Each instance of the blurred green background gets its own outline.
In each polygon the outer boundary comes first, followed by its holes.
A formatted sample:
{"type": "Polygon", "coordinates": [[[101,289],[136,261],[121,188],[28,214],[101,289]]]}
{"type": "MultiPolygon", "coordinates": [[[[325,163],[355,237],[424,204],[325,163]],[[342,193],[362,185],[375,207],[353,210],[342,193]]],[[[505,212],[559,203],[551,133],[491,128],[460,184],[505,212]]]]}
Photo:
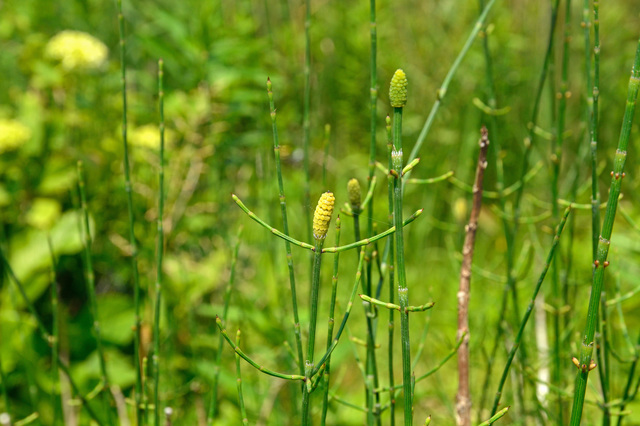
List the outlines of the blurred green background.
{"type": "MultiPolygon", "coordinates": [[[[201,424],[208,410],[218,336],[214,315],[220,314],[237,229],[244,228],[227,329],[242,328],[245,351],[279,372],[296,370],[282,342],[294,340],[284,244],[246,217],[230,199],[233,192],[268,223],[281,227],[266,87],[267,76],[273,81],[292,236],[305,239],[305,216],[323,191],[334,190],[338,207],[347,201],[346,182],[354,176],[366,185],[369,138],[369,2],[312,1],[311,46],[311,204],[305,205],[303,192],[302,135],[304,36],[304,2],[285,1],[124,1],[129,130],[139,264],[143,291],[143,355],[149,351],[153,310],[157,200],[157,59],[165,63],[165,115],[167,124],[165,289],[162,310],[161,401],[175,410],[178,424],[201,424]],[[324,127],[332,126],[327,148],[324,127]]],[[[122,163],[120,65],[115,1],[65,1],[7,0],[0,2],[0,242],[40,314],[50,323],[50,259],[45,235],[50,233],[58,262],[57,279],[60,295],[61,351],[85,394],[99,382],[99,369],[82,265],[76,161],[84,161],[94,241],[92,250],[110,381],[130,398],[134,381],[132,275],[122,163]],[[83,66],[61,62],[52,44],[56,35],[67,29],[88,33],[104,44],[104,61],[98,44],[91,46],[97,56],[83,66]]],[[[378,160],[386,164],[385,116],[390,113],[387,83],[396,68],[403,68],[409,79],[409,100],[403,117],[406,152],[413,146],[445,76],[481,11],[474,1],[378,1],[378,160]]],[[[415,372],[419,375],[438,363],[455,344],[457,291],[461,248],[471,195],[445,182],[430,186],[406,185],[405,214],[424,207],[425,213],[406,233],[408,275],[412,305],[434,300],[437,306],[429,313],[411,317],[412,349],[426,345],[415,372]]],[[[499,108],[508,107],[492,137],[500,140],[507,186],[518,180],[523,145],[548,36],[550,1],[498,1],[487,18],[499,108]]],[[[420,155],[421,161],[411,177],[428,178],[452,170],[459,180],[472,184],[480,126],[487,120],[473,99],[486,100],[485,60],[480,41],[476,41],[456,73],[420,155]]],[[[49,352],[14,287],[3,273],[0,303],[0,352],[13,419],[38,411],[42,424],[50,424],[53,413],[49,352]]],[[[606,200],[609,175],[625,103],[627,83],[639,30],[640,12],[635,1],[615,1],[601,5],[600,165],[602,198],[606,200]]],[[[496,200],[485,200],[477,238],[471,307],[471,379],[474,402],[480,398],[489,351],[494,340],[504,282],[506,245],[496,200]]],[[[584,57],[581,4],[573,4],[568,114],[561,169],[560,197],[567,198],[576,173],[580,184],[577,203],[589,203],[591,169],[580,147],[586,141],[584,57]]],[[[584,324],[591,278],[590,211],[578,209],[572,217],[573,243],[563,236],[561,263],[573,263],[567,277],[572,297],[565,338],[566,390],[572,392],[575,370],[572,363],[584,324]]],[[[243,363],[246,401],[250,424],[295,424],[297,386],[265,376],[243,363]]],[[[549,141],[543,136],[552,130],[554,91],[546,86],[531,164],[542,166],[525,190],[523,217],[537,216],[549,211],[549,141]]],[[[550,246],[554,220],[549,219],[522,226],[517,240],[518,286],[523,311],[550,246]]],[[[638,287],[639,232],[618,216],[605,286],[612,295],[638,287]]],[[[431,413],[435,424],[452,424],[457,376],[454,359],[437,374],[416,386],[415,418],[419,421],[431,413]]],[[[363,406],[363,380],[354,365],[353,347],[364,359],[364,349],[350,344],[346,336],[333,357],[332,389],[342,398],[363,406]]],[[[239,423],[233,352],[224,346],[220,388],[220,424],[239,423]]],[[[638,125],[633,126],[621,207],[637,219],[638,125]]],[[[302,324],[307,322],[309,259],[305,252],[294,250],[302,324]]],[[[378,172],[374,220],[379,230],[387,229],[386,178],[378,172]]],[[[341,313],[353,280],[355,255],[342,255],[339,294],[341,313]]],[[[318,343],[324,341],[332,261],[324,263],[318,343]]],[[[329,414],[330,424],[363,424],[362,413],[334,403],[329,414]]],[[[638,335],[640,298],[632,297],[621,305],[633,342],[638,335]]],[[[619,317],[611,307],[611,342],[624,359],[635,355],[622,338],[619,317]]],[[[613,363],[612,397],[621,397],[629,365],[613,363]]],[[[525,337],[534,372],[549,361],[537,354],[533,322],[525,337]]],[[[364,310],[356,303],[350,322],[351,335],[365,338],[364,310]]],[[[559,87],[562,19],[560,14],[551,80],[559,87]]],[[[386,365],[386,312],[378,323],[379,365],[386,365]]],[[[343,242],[353,240],[353,223],[343,214],[343,242]]],[[[494,159],[490,157],[485,188],[495,190],[494,159]]],[[[584,424],[596,424],[598,408],[588,404],[584,424]]],[[[502,423],[532,422],[534,416],[518,418],[515,409],[502,423]]],[[[598,382],[594,373],[587,399],[598,400],[598,382]]],[[[506,349],[500,351],[493,374],[502,371],[506,349]]],[[[400,358],[398,332],[396,371],[399,382],[400,358]]],[[[509,387],[502,404],[514,404],[509,387]]],[[[627,424],[640,421],[634,413],[627,424]]],[[[638,412],[638,402],[627,407],[638,412]]]]}

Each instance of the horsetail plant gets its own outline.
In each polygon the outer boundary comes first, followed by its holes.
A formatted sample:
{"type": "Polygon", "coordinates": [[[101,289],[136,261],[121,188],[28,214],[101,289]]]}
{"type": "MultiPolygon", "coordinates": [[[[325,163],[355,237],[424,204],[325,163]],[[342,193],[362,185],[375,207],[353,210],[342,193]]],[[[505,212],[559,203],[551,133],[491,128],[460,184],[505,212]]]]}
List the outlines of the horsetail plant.
{"type": "MultiPolygon", "coordinates": [[[[286,200],[282,175],[281,168],[279,139],[276,121],[276,110],[273,96],[271,79],[267,78],[267,87],[272,125],[273,137],[273,145],[275,160],[282,220],[283,224],[283,230],[286,235],[289,235],[289,229],[286,200]]],[[[303,356],[301,335],[297,301],[297,295],[295,278],[293,260],[290,243],[289,241],[285,241],[285,246],[292,302],[294,322],[294,331],[297,353],[297,363],[299,367],[300,374],[304,374],[303,356]]]]}
{"type": "Polygon", "coordinates": [[[398,278],[398,293],[400,310],[401,328],[403,376],[404,402],[404,426],[412,426],[412,420],[411,360],[410,353],[409,318],[407,310],[408,304],[408,289],[406,278],[404,251],[404,242],[402,224],[402,178],[403,162],[402,139],[402,113],[407,101],[407,79],[405,73],[399,68],[394,74],[390,84],[389,95],[391,105],[394,110],[393,135],[393,147],[392,156],[394,183],[394,221],[396,229],[395,237],[396,271],[398,278]]]}
{"type": "Polygon", "coordinates": [[[125,189],[127,196],[128,219],[129,225],[129,242],[131,249],[131,258],[133,274],[135,319],[134,328],[134,361],[136,376],[135,389],[134,394],[137,424],[141,425],[143,420],[141,407],[142,389],[142,375],[140,363],[141,324],[140,309],[140,285],[137,256],[138,252],[134,229],[134,221],[132,187],[130,173],[130,166],[127,135],[127,98],[126,75],[125,48],[124,17],[122,9],[122,0],[117,0],[117,4],[119,28],[119,36],[121,67],[122,115],[122,126],[123,160],[124,169],[125,189]]]}
{"type": "MultiPolygon", "coordinates": [[[[388,329],[388,359],[389,381],[389,387],[393,389],[394,385],[393,351],[394,321],[394,310],[389,310],[388,329]]],[[[394,262],[395,264],[394,246],[393,242],[389,241],[389,257],[391,260],[388,267],[389,295],[389,301],[393,304],[395,297],[395,271],[394,262]]],[[[394,220],[394,179],[392,174],[388,173],[388,217],[389,227],[393,226],[394,220]]],[[[393,144],[391,118],[387,114],[386,121],[387,147],[388,165],[388,170],[392,170],[393,166],[392,158],[393,144]]],[[[395,426],[395,398],[393,393],[390,393],[390,425],[395,426]]]]}
{"type": "MultiPolygon", "coordinates": [[[[339,253],[337,253],[334,258],[334,264],[332,280],[332,287],[329,308],[329,312],[327,336],[327,352],[331,348],[333,337],[333,331],[335,323],[335,319],[334,319],[337,290],[339,266],[339,253]]],[[[321,425],[325,426],[328,408],[329,398],[330,370],[330,364],[331,358],[328,356],[324,373],[324,390],[322,411],[321,420],[321,425]]],[[[336,237],[336,246],[339,246],[341,229],[341,221],[339,216],[338,216],[335,223],[336,237]]]]}
{"type": "MultiPolygon", "coordinates": [[[[248,425],[249,423],[245,406],[243,392],[240,361],[240,357],[236,352],[235,356],[236,376],[238,399],[241,415],[243,425],[248,425]]],[[[241,332],[242,331],[238,330],[236,336],[236,345],[240,345],[241,336],[241,332]]]]}
{"type": "MultiPolygon", "coordinates": [[[[315,242],[314,258],[311,285],[310,308],[310,314],[307,351],[305,362],[305,377],[311,379],[311,372],[314,367],[314,359],[315,337],[318,307],[320,280],[320,274],[322,255],[322,249],[327,233],[334,208],[335,200],[334,194],[330,192],[326,192],[321,195],[315,210],[313,220],[313,235],[315,242]]],[[[310,396],[311,390],[310,383],[307,379],[306,385],[303,389],[302,410],[302,424],[307,425],[311,424],[310,413],[310,396]]]]}
{"type": "Polygon", "coordinates": [[[577,360],[578,373],[576,377],[573,404],[570,422],[570,426],[579,426],[582,415],[589,372],[596,367],[591,357],[593,352],[595,331],[598,320],[598,313],[604,282],[604,270],[610,264],[607,260],[613,226],[621,190],[622,179],[625,177],[624,168],[626,160],[627,151],[640,82],[640,39],[639,39],[628,87],[626,106],[617,149],[614,160],[614,169],[611,173],[611,182],[608,201],[597,249],[597,257],[593,265],[594,271],[586,325],[581,346],[580,354],[577,360]]]}
{"type": "Polygon", "coordinates": [[[109,383],[107,374],[105,358],[101,335],[100,322],[98,316],[98,311],[95,288],[95,276],[93,267],[91,251],[92,241],[89,223],[89,216],[86,198],[84,174],[84,169],[82,161],[77,162],[78,185],[83,218],[84,253],[85,267],[85,272],[90,311],[93,318],[93,331],[96,341],[100,368],[103,404],[103,408],[111,424],[109,390],[109,383]]]}
{"type": "Polygon", "coordinates": [[[154,391],[154,425],[160,425],[159,386],[159,368],[160,346],[160,328],[161,300],[163,280],[163,275],[162,268],[163,264],[164,244],[163,212],[164,210],[164,160],[165,138],[164,107],[164,68],[163,59],[158,60],[158,85],[159,107],[159,132],[160,140],[158,181],[159,187],[158,191],[157,244],[157,258],[156,281],[155,289],[156,295],[154,314],[153,349],[152,363],[154,391]]]}

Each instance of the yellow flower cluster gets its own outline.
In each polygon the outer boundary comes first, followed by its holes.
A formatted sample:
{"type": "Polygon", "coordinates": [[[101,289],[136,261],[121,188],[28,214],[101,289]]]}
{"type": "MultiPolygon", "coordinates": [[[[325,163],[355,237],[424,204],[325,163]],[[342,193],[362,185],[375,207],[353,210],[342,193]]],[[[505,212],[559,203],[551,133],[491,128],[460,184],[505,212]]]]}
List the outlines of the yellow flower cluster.
{"type": "Polygon", "coordinates": [[[0,153],[16,149],[23,145],[31,136],[31,132],[30,129],[18,121],[6,119],[0,119],[0,153]]]}
{"type": "Polygon", "coordinates": [[[326,236],[333,211],[335,200],[334,196],[330,191],[322,194],[319,200],[314,214],[313,223],[313,235],[315,239],[320,240],[324,239],[326,236]]]}
{"type": "Polygon", "coordinates": [[[63,68],[68,71],[77,70],[87,70],[99,68],[107,59],[108,49],[106,45],[96,38],[87,33],[69,30],[66,30],[59,33],[49,40],[45,49],[45,53],[47,57],[60,61],[63,68]]]}
{"type": "Polygon", "coordinates": [[[402,69],[398,69],[394,74],[391,81],[390,86],[389,94],[391,106],[397,108],[401,108],[405,106],[407,101],[407,88],[408,82],[405,74],[402,69]]]}

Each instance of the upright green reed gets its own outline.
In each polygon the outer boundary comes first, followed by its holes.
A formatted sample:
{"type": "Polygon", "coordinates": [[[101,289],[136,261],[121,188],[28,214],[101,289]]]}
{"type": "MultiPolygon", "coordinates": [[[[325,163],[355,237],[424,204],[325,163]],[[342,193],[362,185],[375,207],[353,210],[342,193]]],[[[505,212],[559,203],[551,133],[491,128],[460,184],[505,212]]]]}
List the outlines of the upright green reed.
{"type": "Polygon", "coordinates": [[[154,394],[154,425],[160,425],[159,386],[160,331],[161,301],[163,278],[162,265],[163,267],[164,241],[163,214],[164,210],[164,159],[165,137],[164,108],[164,70],[163,61],[159,59],[158,64],[159,124],[159,133],[160,139],[158,180],[159,187],[158,191],[157,246],[157,258],[156,281],[155,288],[156,296],[154,314],[153,349],[152,364],[153,372],[154,394]]]}
{"type": "Polygon", "coordinates": [[[136,417],[138,425],[142,424],[142,412],[141,408],[142,386],[142,379],[140,361],[141,318],[140,315],[140,287],[138,265],[137,259],[138,251],[134,230],[134,222],[132,186],[130,174],[130,167],[127,134],[127,99],[126,76],[125,46],[124,17],[122,10],[122,0],[117,0],[119,30],[121,71],[122,109],[122,132],[125,191],[127,195],[128,220],[129,224],[129,238],[133,276],[135,320],[134,327],[134,362],[136,374],[135,393],[134,397],[136,417]]]}
{"type": "Polygon", "coordinates": [[[402,134],[402,113],[407,100],[407,79],[405,73],[400,69],[395,72],[390,84],[390,101],[394,110],[393,131],[393,146],[392,157],[394,181],[394,221],[396,229],[395,237],[396,271],[398,278],[398,294],[400,305],[401,333],[402,345],[403,382],[404,396],[404,426],[412,426],[412,398],[410,344],[408,306],[408,289],[406,277],[404,250],[404,239],[402,225],[402,209],[403,205],[402,192],[403,159],[402,134]]]}
{"type": "Polygon", "coordinates": [[[614,169],[611,173],[611,183],[607,205],[597,250],[597,258],[594,262],[594,272],[586,324],[578,361],[578,372],[575,382],[574,398],[570,422],[570,426],[578,426],[581,420],[589,372],[595,367],[591,358],[594,347],[594,336],[598,321],[598,313],[604,282],[604,272],[609,263],[607,259],[612,231],[620,194],[622,181],[625,175],[624,170],[627,155],[627,151],[640,82],[640,40],[639,40],[629,81],[626,105],[619,141],[614,160],[614,169]]]}
{"type": "MultiPolygon", "coordinates": [[[[330,350],[333,340],[333,333],[335,322],[334,314],[337,294],[337,290],[339,266],[339,253],[336,253],[334,260],[331,295],[329,307],[327,338],[326,352],[330,350]]],[[[321,420],[321,425],[325,426],[328,409],[329,401],[330,369],[330,363],[331,359],[329,356],[326,361],[326,366],[324,374],[324,390],[321,420]]],[[[335,227],[336,233],[336,246],[339,246],[341,229],[341,221],[339,215],[336,219],[335,227]]]]}
{"type": "Polygon", "coordinates": [[[89,306],[91,314],[93,318],[93,332],[95,336],[100,367],[103,404],[103,408],[105,413],[108,417],[110,423],[110,411],[109,385],[104,352],[101,335],[100,323],[98,315],[98,311],[95,288],[95,276],[94,272],[91,252],[92,242],[89,223],[89,216],[86,198],[84,174],[84,170],[82,161],[78,161],[77,165],[78,183],[82,213],[83,213],[83,224],[85,273],[87,284],[87,292],[89,299],[89,306]]]}
{"type": "MultiPolygon", "coordinates": [[[[313,234],[315,242],[314,251],[314,257],[311,286],[310,309],[310,314],[307,351],[305,363],[305,375],[308,379],[312,377],[311,373],[314,368],[314,354],[319,292],[320,284],[320,275],[322,255],[322,250],[328,229],[328,227],[334,207],[335,199],[331,192],[327,192],[322,194],[315,211],[313,223],[313,234]]],[[[310,408],[311,386],[308,380],[303,390],[302,411],[302,425],[311,425],[310,408]]]]}
{"type": "MultiPolygon", "coordinates": [[[[267,89],[269,101],[273,135],[273,143],[280,202],[281,211],[283,226],[283,230],[286,235],[289,235],[288,215],[281,168],[279,140],[276,119],[276,110],[273,96],[271,79],[267,78],[267,89]]],[[[294,325],[294,330],[297,353],[297,363],[299,368],[300,374],[304,374],[304,370],[302,345],[300,323],[298,311],[295,275],[293,260],[290,243],[289,241],[285,241],[285,246],[292,302],[294,325]]]]}
{"type": "MultiPolygon", "coordinates": [[[[394,328],[394,309],[389,309],[388,332],[388,359],[389,381],[389,387],[394,388],[393,346],[394,328]]],[[[394,244],[390,241],[389,248],[389,257],[391,261],[388,268],[389,282],[389,302],[394,304],[395,284],[395,267],[394,244]]],[[[388,172],[388,221],[390,228],[394,223],[394,178],[392,174],[388,172]]],[[[388,170],[393,170],[393,164],[392,155],[393,149],[393,139],[392,132],[391,119],[387,114],[386,121],[388,170]]],[[[395,397],[393,391],[390,394],[390,422],[391,426],[395,426],[395,397]]]]}
{"type": "MultiPolygon", "coordinates": [[[[244,425],[248,425],[249,423],[244,401],[240,362],[240,357],[236,352],[235,356],[236,372],[236,376],[238,399],[241,413],[242,423],[244,425]]],[[[236,336],[236,345],[240,345],[241,332],[242,331],[238,330],[236,336]]]]}

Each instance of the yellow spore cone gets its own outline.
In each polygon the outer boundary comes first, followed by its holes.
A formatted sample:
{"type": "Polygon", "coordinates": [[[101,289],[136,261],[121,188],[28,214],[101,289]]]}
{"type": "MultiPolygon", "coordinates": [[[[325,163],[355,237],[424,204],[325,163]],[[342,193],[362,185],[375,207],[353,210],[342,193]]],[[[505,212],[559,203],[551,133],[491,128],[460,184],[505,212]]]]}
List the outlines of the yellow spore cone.
{"type": "Polygon", "coordinates": [[[395,70],[395,72],[391,80],[389,94],[391,106],[397,108],[401,108],[405,106],[407,101],[407,88],[408,82],[405,74],[402,69],[395,70]]]}
{"type": "Polygon", "coordinates": [[[326,236],[334,207],[335,199],[334,195],[330,192],[327,192],[322,194],[319,200],[314,214],[313,223],[313,235],[315,239],[320,240],[324,239],[326,236]]]}

